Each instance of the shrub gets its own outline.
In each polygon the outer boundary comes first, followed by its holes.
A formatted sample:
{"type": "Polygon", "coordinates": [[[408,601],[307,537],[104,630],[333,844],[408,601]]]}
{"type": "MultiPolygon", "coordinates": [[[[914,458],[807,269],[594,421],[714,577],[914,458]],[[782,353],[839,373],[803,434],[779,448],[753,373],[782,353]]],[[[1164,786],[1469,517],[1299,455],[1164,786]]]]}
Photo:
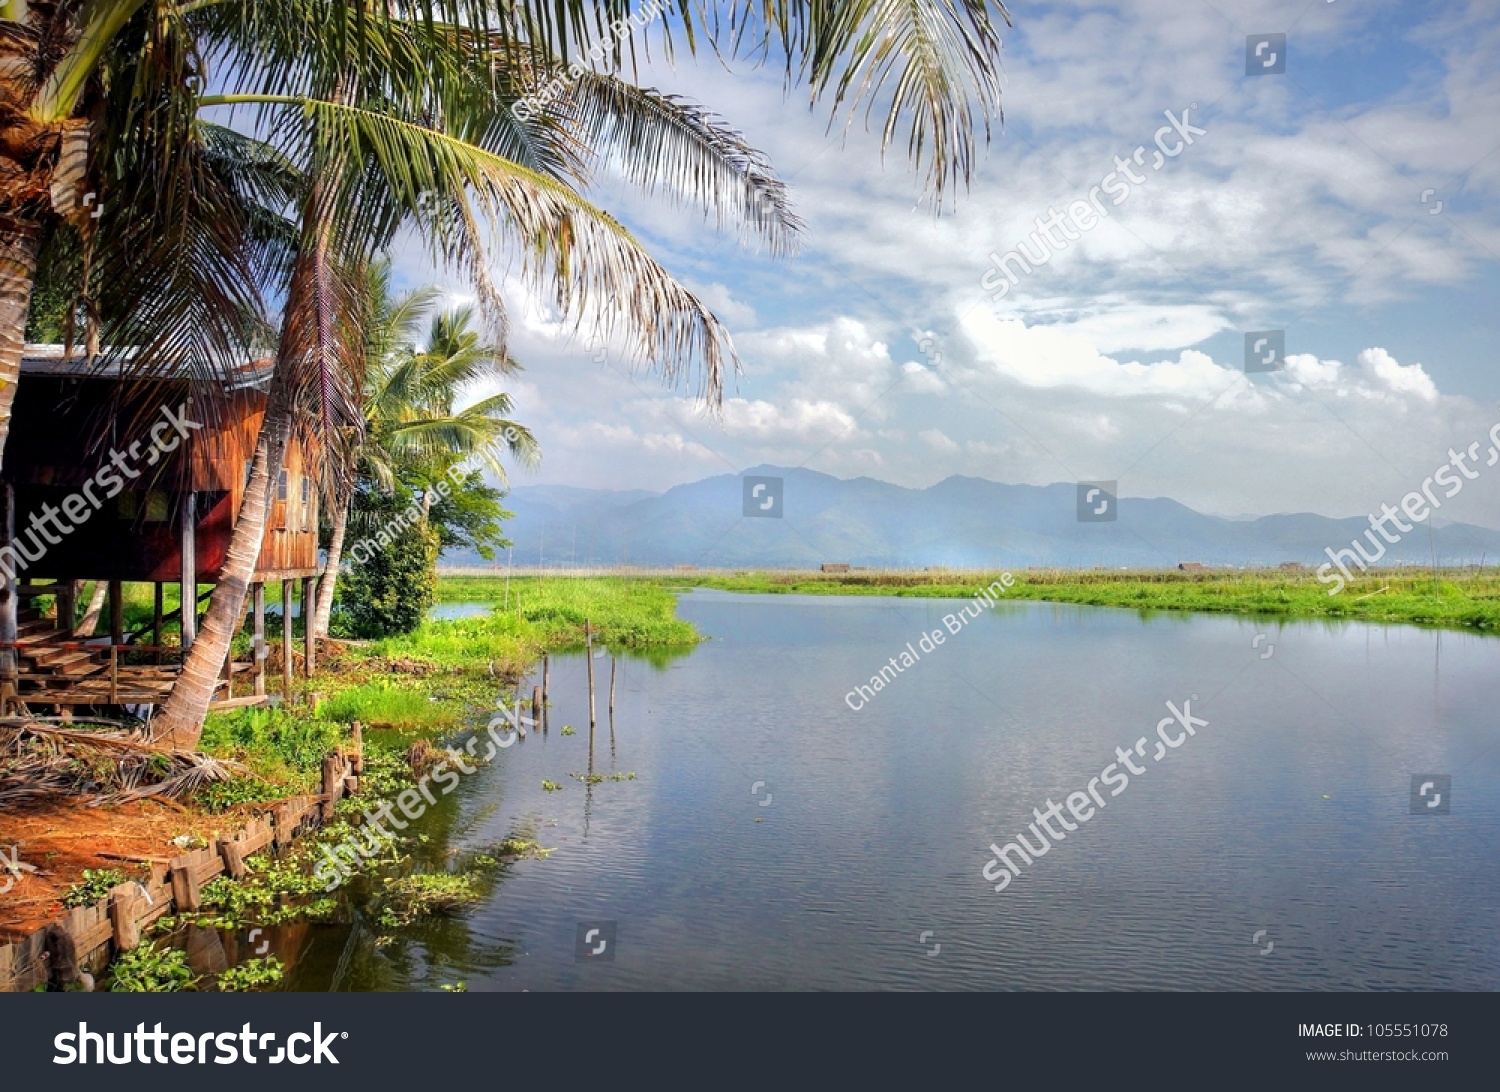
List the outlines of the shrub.
{"type": "Polygon", "coordinates": [[[339,576],[335,628],[340,635],[366,639],[406,634],[418,629],[436,599],[439,541],[436,532],[425,522],[402,526],[399,519],[410,507],[403,494],[359,493],[355,501],[356,524],[374,527],[374,534],[359,538],[354,545],[373,543],[373,549],[365,548],[356,557],[351,547],[350,568],[339,576]]]}

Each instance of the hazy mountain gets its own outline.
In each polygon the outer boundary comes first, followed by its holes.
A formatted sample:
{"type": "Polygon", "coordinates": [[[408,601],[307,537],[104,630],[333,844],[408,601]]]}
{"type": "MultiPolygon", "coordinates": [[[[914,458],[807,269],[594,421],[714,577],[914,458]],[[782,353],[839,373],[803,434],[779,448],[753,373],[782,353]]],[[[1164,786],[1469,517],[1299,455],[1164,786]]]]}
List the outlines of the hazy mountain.
{"type": "MultiPolygon", "coordinates": [[[[517,515],[507,526],[516,565],[624,564],[654,566],[690,564],[702,567],[807,567],[830,561],[880,567],[1172,566],[1190,560],[1210,565],[1263,566],[1292,561],[1315,565],[1327,560],[1324,547],[1342,548],[1369,528],[1365,518],[1334,519],[1307,513],[1233,519],[1204,515],[1168,498],[1120,498],[1116,522],[1079,522],[1077,484],[1010,485],[956,475],[925,489],[910,489],[869,478],[845,480],[810,470],[762,466],[738,476],[721,475],[659,493],[539,486],[515,488],[505,502],[517,515]],[[782,479],[781,519],[745,516],[743,476],[782,479]]],[[[1442,524],[1431,534],[1424,523],[1389,548],[1382,563],[1431,564],[1435,542],[1439,562],[1454,564],[1500,557],[1500,532],[1463,524],[1442,524]]],[[[448,565],[478,563],[477,557],[445,556],[448,565]]]]}

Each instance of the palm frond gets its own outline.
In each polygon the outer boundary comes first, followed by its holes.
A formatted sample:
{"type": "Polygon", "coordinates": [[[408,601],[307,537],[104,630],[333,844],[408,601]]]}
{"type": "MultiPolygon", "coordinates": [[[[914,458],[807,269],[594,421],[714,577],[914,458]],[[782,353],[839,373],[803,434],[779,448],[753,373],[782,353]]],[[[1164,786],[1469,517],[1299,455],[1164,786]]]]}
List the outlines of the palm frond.
{"type": "Polygon", "coordinates": [[[681,203],[694,205],[716,218],[718,228],[737,225],[746,241],[762,241],[774,255],[795,254],[804,225],[791,209],[784,182],[777,178],[767,158],[705,108],[679,97],[636,86],[611,75],[590,72],[567,83],[565,94],[553,105],[595,154],[619,170],[633,183],[653,193],[661,189],[681,203]]]}

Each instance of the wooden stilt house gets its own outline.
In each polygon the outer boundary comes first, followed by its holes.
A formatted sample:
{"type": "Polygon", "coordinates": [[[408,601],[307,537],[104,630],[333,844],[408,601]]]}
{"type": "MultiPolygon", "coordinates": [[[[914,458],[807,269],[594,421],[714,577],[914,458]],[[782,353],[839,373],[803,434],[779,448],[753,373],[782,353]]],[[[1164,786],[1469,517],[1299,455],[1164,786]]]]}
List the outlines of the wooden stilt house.
{"type": "MultiPolygon", "coordinates": [[[[157,705],[166,699],[225,560],[263,418],[269,361],[248,362],[212,380],[169,374],[124,378],[118,365],[92,366],[80,355],[66,356],[61,346],[27,346],[0,472],[0,702],[71,709],[78,706],[157,705]],[[108,634],[97,637],[75,631],[76,591],[91,580],[109,588],[108,634]],[[124,586],[150,584],[155,608],[150,625],[127,634],[124,619],[124,586]],[[165,612],[166,587],[178,588],[181,611],[165,612]],[[57,609],[43,617],[35,602],[52,596],[57,609]]],[[[289,447],[252,585],[254,648],[240,663],[231,654],[216,701],[243,704],[266,700],[265,584],[281,585],[283,692],[292,688],[292,589],[300,583],[303,614],[312,613],[318,575],[317,453],[294,441],[289,447]],[[235,695],[235,681],[248,674],[252,693],[235,695]]],[[[313,647],[309,637],[304,655],[307,674],[312,671],[313,647]]]]}

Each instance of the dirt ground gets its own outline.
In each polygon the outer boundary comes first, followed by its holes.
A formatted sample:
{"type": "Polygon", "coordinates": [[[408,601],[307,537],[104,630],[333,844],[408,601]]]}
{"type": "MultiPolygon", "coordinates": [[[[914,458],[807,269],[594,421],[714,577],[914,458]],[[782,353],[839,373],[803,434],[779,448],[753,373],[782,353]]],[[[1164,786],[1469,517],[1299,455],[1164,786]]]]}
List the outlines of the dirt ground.
{"type": "Polygon", "coordinates": [[[92,807],[81,801],[44,802],[30,807],[0,810],[0,890],[8,887],[0,896],[0,944],[27,935],[64,912],[60,899],[70,885],[80,880],[85,869],[115,868],[133,879],[149,874],[142,858],[169,858],[186,851],[172,840],[182,835],[206,838],[211,845],[217,832],[228,833],[244,825],[243,815],[211,815],[169,802],[146,800],[123,805],[92,807]]]}

